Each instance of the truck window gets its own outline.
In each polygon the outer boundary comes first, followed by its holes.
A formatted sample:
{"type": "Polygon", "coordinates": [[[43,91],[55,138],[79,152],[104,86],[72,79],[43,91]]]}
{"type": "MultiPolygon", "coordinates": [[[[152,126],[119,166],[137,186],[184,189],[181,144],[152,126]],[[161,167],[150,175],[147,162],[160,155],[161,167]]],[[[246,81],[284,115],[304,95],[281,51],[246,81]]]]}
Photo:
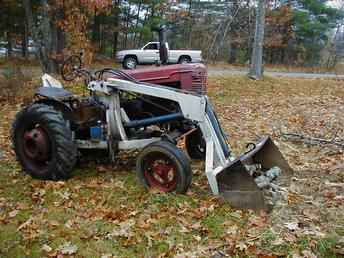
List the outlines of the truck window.
{"type": "Polygon", "coordinates": [[[158,44],[156,43],[152,43],[148,44],[145,48],[144,46],[144,50],[158,50],[158,44]]]}

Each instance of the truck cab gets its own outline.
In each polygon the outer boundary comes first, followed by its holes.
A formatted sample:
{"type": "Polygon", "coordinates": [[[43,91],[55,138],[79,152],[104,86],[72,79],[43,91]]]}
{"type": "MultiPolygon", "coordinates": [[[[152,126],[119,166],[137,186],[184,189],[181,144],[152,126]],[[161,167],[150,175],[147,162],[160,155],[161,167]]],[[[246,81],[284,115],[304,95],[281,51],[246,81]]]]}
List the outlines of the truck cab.
{"type": "Polygon", "coordinates": [[[157,62],[159,59],[159,48],[160,46],[159,42],[149,42],[141,48],[142,52],[142,53],[140,57],[140,63],[145,64],[145,63],[150,64],[157,62]]]}

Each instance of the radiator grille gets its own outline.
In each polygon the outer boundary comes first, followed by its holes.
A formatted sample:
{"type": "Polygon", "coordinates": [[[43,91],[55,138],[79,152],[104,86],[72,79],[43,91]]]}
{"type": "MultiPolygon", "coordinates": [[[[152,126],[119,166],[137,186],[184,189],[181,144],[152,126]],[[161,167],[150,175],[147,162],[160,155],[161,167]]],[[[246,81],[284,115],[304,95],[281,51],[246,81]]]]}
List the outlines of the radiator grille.
{"type": "Polygon", "coordinates": [[[193,71],[192,76],[192,90],[197,93],[202,95],[206,94],[207,88],[207,75],[205,71],[201,71],[197,70],[199,71],[193,71]]]}

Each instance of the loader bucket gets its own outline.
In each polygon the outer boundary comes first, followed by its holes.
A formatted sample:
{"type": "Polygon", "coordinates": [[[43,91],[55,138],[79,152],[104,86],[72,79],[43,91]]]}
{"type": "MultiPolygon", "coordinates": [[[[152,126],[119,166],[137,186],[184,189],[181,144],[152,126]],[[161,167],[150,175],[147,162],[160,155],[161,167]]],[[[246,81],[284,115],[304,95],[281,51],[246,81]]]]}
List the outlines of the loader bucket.
{"type": "Polygon", "coordinates": [[[263,192],[257,185],[253,176],[251,176],[247,168],[247,165],[251,165],[260,164],[262,171],[266,171],[274,167],[279,167],[284,174],[290,174],[293,172],[281,153],[278,148],[269,137],[265,137],[249,151],[242,155],[232,162],[223,170],[217,174],[216,178],[218,183],[220,193],[233,207],[241,209],[266,210],[269,208],[265,201],[263,192]]]}

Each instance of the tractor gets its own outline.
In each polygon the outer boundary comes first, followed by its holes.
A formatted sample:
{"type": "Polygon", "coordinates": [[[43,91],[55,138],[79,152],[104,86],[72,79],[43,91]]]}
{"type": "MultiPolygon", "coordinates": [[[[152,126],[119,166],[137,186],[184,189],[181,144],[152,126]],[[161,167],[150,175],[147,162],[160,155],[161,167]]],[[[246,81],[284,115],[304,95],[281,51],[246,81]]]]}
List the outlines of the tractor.
{"type": "Polygon", "coordinates": [[[69,81],[82,77],[90,96],[79,97],[66,90],[60,82],[47,74],[42,76],[42,87],[38,88],[33,102],[18,113],[13,123],[11,134],[14,149],[18,160],[24,171],[33,177],[45,180],[60,180],[69,178],[79,158],[89,151],[100,151],[112,161],[117,160],[119,152],[129,150],[139,150],[136,161],[136,172],[139,179],[145,187],[158,189],[163,192],[185,193],[191,185],[192,177],[190,159],[205,159],[205,174],[213,194],[223,196],[234,208],[267,209],[268,205],[265,199],[263,188],[270,187],[270,183],[281,173],[292,173],[291,169],[274,143],[269,137],[265,137],[256,144],[249,144],[247,152],[237,157],[232,151],[228,143],[227,137],[221,127],[211,101],[204,93],[206,78],[206,73],[203,65],[192,64],[182,65],[178,68],[186,73],[175,73],[177,79],[164,81],[163,71],[160,76],[147,78],[138,72],[127,73],[120,70],[109,68],[92,71],[82,68],[80,56],[72,56],[62,65],[62,78],[69,81]],[[186,153],[177,145],[183,138],[185,142],[186,153]],[[192,81],[197,76],[197,84],[192,81]]]}

